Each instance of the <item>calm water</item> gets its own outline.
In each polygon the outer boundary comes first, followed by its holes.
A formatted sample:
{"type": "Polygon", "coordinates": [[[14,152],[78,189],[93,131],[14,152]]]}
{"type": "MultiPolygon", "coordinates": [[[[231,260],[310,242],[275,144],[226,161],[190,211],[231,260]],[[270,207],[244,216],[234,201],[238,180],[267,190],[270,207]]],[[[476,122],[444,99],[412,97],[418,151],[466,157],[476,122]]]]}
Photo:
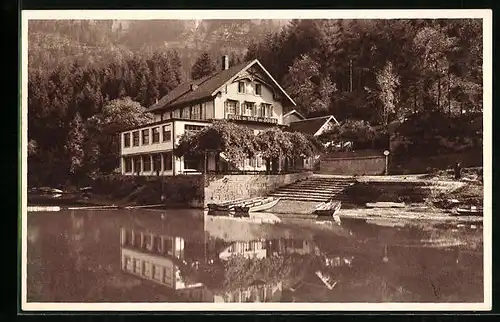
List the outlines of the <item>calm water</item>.
{"type": "Polygon", "coordinates": [[[400,227],[387,227],[355,221],[343,222],[340,226],[329,224],[320,225],[310,221],[262,225],[219,218],[204,218],[200,210],[153,211],[149,210],[103,210],[97,211],[64,211],[52,213],[28,213],[28,265],[27,290],[29,302],[227,302],[463,302],[483,302],[482,227],[400,227]]]}

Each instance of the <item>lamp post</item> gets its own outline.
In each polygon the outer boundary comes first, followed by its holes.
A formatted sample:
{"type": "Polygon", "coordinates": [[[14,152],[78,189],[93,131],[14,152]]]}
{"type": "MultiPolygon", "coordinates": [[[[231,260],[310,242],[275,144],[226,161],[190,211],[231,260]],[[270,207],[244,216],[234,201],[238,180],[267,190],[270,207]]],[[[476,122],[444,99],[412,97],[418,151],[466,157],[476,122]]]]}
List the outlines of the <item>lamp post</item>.
{"type": "Polygon", "coordinates": [[[385,150],[384,152],[385,158],[385,175],[388,175],[388,164],[390,151],[389,150],[385,150]]]}

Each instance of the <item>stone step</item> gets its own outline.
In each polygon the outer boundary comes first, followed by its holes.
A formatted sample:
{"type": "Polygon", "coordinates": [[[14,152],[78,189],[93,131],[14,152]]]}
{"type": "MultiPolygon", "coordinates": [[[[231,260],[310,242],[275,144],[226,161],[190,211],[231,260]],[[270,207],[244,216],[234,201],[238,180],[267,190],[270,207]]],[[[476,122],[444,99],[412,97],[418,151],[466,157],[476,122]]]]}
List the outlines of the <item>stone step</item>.
{"type": "Polygon", "coordinates": [[[305,188],[307,187],[322,188],[326,188],[326,189],[330,188],[334,188],[338,187],[343,188],[350,186],[349,184],[336,184],[328,185],[310,184],[294,184],[290,185],[286,185],[285,187],[301,187],[305,188]]]}
{"type": "Polygon", "coordinates": [[[352,183],[346,182],[334,182],[330,183],[320,182],[309,182],[305,181],[307,182],[300,182],[292,183],[292,185],[318,185],[325,186],[342,185],[349,185],[352,183]]]}
{"type": "Polygon", "coordinates": [[[282,191],[278,190],[271,193],[274,193],[272,194],[289,195],[296,195],[315,196],[329,196],[334,195],[339,193],[331,192],[318,192],[298,191],[282,191]]]}
{"type": "Polygon", "coordinates": [[[312,187],[325,188],[342,187],[346,187],[351,185],[347,184],[332,184],[328,185],[320,184],[293,184],[289,185],[285,185],[288,187],[312,187]]]}
{"type": "Polygon", "coordinates": [[[310,198],[300,197],[287,196],[285,197],[281,197],[281,200],[285,200],[300,201],[311,201],[320,203],[330,200],[327,198],[318,198],[308,197],[310,198]]]}
{"type": "Polygon", "coordinates": [[[302,185],[320,185],[324,186],[341,185],[349,185],[352,183],[346,182],[311,182],[308,181],[304,182],[295,183],[293,184],[302,185]]]}
{"type": "Polygon", "coordinates": [[[298,182],[308,182],[325,183],[340,183],[353,182],[355,181],[341,180],[319,180],[308,179],[304,180],[296,181],[298,182]]]}
{"type": "Polygon", "coordinates": [[[299,189],[295,189],[289,188],[291,189],[279,189],[274,192],[285,193],[302,193],[315,194],[326,195],[330,195],[338,193],[342,191],[342,189],[332,190],[317,190],[299,189]]]}
{"type": "Polygon", "coordinates": [[[307,195],[287,194],[272,194],[270,195],[274,197],[287,198],[295,198],[298,200],[302,199],[305,200],[309,200],[311,199],[325,201],[330,199],[334,197],[335,196],[323,196],[311,195],[307,195]]]}

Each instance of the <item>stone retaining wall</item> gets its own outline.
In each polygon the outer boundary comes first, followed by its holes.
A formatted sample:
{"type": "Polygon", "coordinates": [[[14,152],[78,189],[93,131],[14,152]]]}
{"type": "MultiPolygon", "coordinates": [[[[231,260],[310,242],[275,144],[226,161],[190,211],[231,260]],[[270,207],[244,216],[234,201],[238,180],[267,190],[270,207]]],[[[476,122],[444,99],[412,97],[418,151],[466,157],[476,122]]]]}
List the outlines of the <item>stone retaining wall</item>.
{"type": "Polygon", "coordinates": [[[93,185],[94,191],[98,194],[104,194],[131,204],[156,204],[161,203],[161,195],[165,196],[164,203],[169,206],[203,208],[209,203],[214,203],[241,198],[248,198],[265,195],[281,186],[312,176],[312,171],[298,173],[269,175],[265,174],[251,175],[206,175],[189,175],[167,176],[128,176],[116,175],[100,177],[93,185]]]}
{"type": "Polygon", "coordinates": [[[205,205],[208,203],[216,203],[239,198],[251,198],[257,196],[261,196],[277,189],[277,188],[312,176],[312,171],[288,174],[280,174],[240,175],[207,175],[204,192],[205,200],[205,205]]]}
{"type": "Polygon", "coordinates": [[[343,175],[379,175],[385,172],[385,155],[373,155],[371,156],[362,156],[344,157],[338,158],[334,157],[322,158],[319,165],[319,169],[315,172],[322,174],[343,175]]]}

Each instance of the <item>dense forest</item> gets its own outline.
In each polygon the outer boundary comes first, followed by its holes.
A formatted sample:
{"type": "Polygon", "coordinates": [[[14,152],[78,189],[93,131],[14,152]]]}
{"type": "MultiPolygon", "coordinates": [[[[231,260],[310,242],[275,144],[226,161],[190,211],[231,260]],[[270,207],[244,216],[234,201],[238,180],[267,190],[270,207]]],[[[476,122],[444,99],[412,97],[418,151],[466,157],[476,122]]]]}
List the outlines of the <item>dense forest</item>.
{"type": "Polygon", "coordinates": [[[308,116],[332,114],[340,121],[352,124],[360,119],[370,126],[386,128],[389,123],[406,119],[416,126],[406,127],[406,148],[413,138],[420,138],[420,150],[416,145],[412,152],[439,153],[441,146],[464,148],[477,143],[482,131],[477,122],[467,128],[473,118],[482,113],[482,20],[292,20],[287,22],[272,20],[202,20],[96,21],[86,20],[30,21],[28,33],[28,124],[30,184],[59,184],[64,181],[112,172],[117,166],[118,143],[116,132],[125,127],[149,121],[143,110],[182,82],[217,68],[222,54],[230,55],[232,63],[257,58],[295,100],[299,111],[308,116]],[[429,149],[425,142],[434,142],[435,150],[429,149]],[[459,134],[464,129],[468,135],[459,134]]]}

